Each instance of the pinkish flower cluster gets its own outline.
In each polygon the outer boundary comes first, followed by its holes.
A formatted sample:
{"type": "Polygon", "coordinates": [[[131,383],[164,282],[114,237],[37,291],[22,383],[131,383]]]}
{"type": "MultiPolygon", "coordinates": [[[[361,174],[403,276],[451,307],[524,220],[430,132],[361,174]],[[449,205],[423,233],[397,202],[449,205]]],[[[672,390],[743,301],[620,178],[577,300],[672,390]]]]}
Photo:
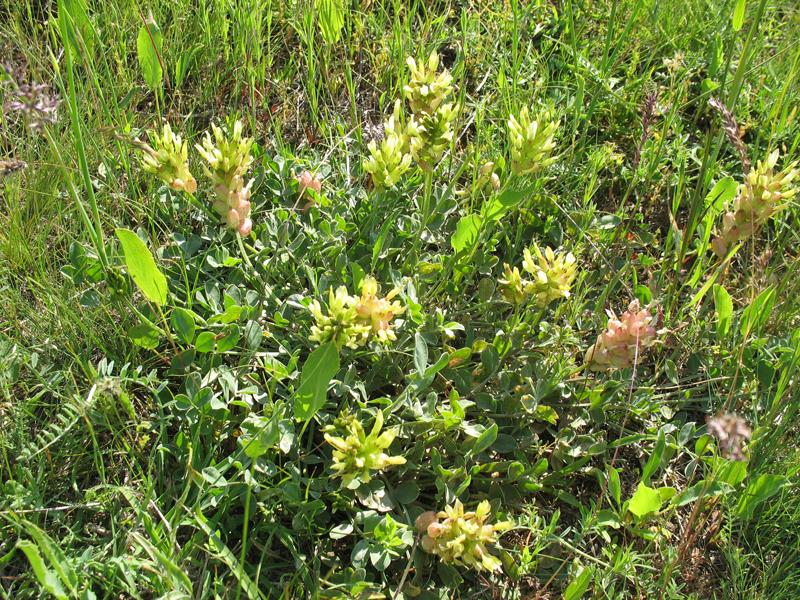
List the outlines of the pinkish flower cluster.
{"type": "Polygon", "coordinates": [[[303,200],[302,210],[305,211],[314,205],[314,200],[310,195],[306,194],[306,190],[312,190],[318,194],[321,193],[322,181],[315,176],[308,170],[304,170],[296,179],[298,183],[298,202],[303,200]]]}
{"type": "Polygon", "coordinates": [[[638,300],[634,300],[629,305],[628,309],[618,318],[611,309],[607,311],[609,318],[606,330],[599,335],[596,342],[586,353],[585,362],[593,370],[604,370],[629,367],[640,361],[644,349],[654,344],[657,340],[656,319],[647,308],[641,308],[638,300]]]}
{"type": "Polygon", "coordinates": [[[214,209],[231,229],[235,230],[243,236],[249,235],[252,229],[250,196],[253,179],[245,185],[244,178],[253,161],[250,151],[253,143],[253,138],[244,138],[242,134],[242,122],[236,121],[230,134],[212,124],[214,139],[207,133],[202,145],[196,145],[196,149],[208,164],[204,168],[206,175],[211,179],[217,198],[213,204],[214,209]]]}

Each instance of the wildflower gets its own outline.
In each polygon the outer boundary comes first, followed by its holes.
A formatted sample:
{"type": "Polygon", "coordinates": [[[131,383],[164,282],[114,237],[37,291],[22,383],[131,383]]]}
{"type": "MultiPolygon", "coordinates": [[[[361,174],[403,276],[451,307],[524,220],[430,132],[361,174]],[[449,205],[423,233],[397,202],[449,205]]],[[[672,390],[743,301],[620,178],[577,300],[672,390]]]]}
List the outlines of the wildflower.
{"type": "Polygon", "coordinates": [[[534,244],[536,259],[526,247],[524,251],[523,269],[535,278],[525,285],[525,293],[536,297],[537,304],[542,307],[557,299],[569,297],[571,285],[576,275],[576,257],[570,252],[556,255],[551,248],[546,247],[544,253],[534,244]]]}
{"type": "Polygon", "coordinates": [[[349,419],[347,427],[349,434],[345,437],[335,437],[327,433],[323,434],[325,439],[334,449],[332,470],[335,471],[335,477],[342,477],[342,486],[353,489],[372,480],[372,472],[384,470],[392,466],[405,464],[406,460],[403,456],[390,456],[385,452],[392,443],[398,434],[397,427],[381,432],[384,421],[383,412],[378,409],[371,432],[367,436],[361,423],[354,417],[349,419]]]}
{"type": "Polygon", "coordinates": [[[419,65],[413,58],[409,57],[407,63],[411,71],[411,81],[403,88],[413,115],[406,130],[410,143],[410,149],[413,157],[423,170],[431,172],[453,139],[453,124],[458,112],[456,105],[448,100],[452,93],[452,77],[447,70],[437,74],[439,58],[434,51],[429,58],[427,64],[420,61],[419,65]]]}
{"type": "Polygon", "coordinates": [[[596,342],[586,353],[585,362],[594,370],[605,370],[613,368],[624,368],[632,366],[637,357],[641,357],[643,349],[653,345],[657,340],[657,331],[655,325],[655,317],[645,308],[641,310],[639,300],[633,300],[626,311],[618,318],[611,309],[607,311],[609,318],[606,331],[600,334],[596,342]]]}
{"type": "Polygon", "coordinates": [[[504,276],[499,282],[501,289],[501,293],[506,301],[513,304],[521,304],[528,297],[525,293],[525,284],[522,279],[518,267],[512,267],[508,264],[504,262],[504,276]]]}
{"type": "Polygon", "coordinates": [[[231,229],[237,230],[243,236],[249,235],[252,229],[250,197],[251,193],[252,179],[245,185],[244,178],[253,161],[251,150],[253,139],[242,137],[242,121],[236,121],[229,138],[217,125],[212,125],[214,138],[207,132],[202,145],[195,145],[198,151],[208,164],[204,169],[207,176],[211,179],[217,198],[213,205],[214,209],[231,229]]]}
{"type": "Polygon", "coordinates": [[[17,112],[22,115],[29,128],[33,131],[40,131],[45,124],[51,124],[56,122],[59,99],[52,91],[49,85],[36,83],[19,83],[12,69],[5,65],[2,69],[6,72],[12,88],[9,93],[11,99],[6,103],[5,108],[8,112],[17,112]]]}
{"type": "Polygon", "coordinates": [[[718,440],[723,456],[732,460],[741,461],[746,459],[743,450],[744,443],[751,438],[752,433],[750,428],[742,417],[732,413],[721,413],[714,417],[710,417],[706,420],[709,433],[718,440]]]}
{"type": "Polygon", "coordinates": [[[332,342],[340,349],[345,346],[354,349],[365,344],[371,331],[371,327],[360,320],[357,310],[357,299],[349,295],[345,286],[339,286],[335,291],[331,288],[329,292],[329,300],[327,308],[327,314],[323,312],[322,308],[318,300],[311,301],[309,309],[315,320],[309,339],[321,343],[332,342]]]}
{"type": "Polygon", "coordinates": [[[796,162],[792,162],[781,171],[774,173],[779,157],[779,151],[775,150],[763,161],[758,161],[757,166],[746,175],[745,182],[739,185],[738,194],[731,209],[722,216],[722,231],[712,242],[712,248],[718,256],[723,257],[733,244],[751,236],[773,216],[786,207],[790,199],[796,195],[798,189],[790,187],[792,182],[800,173],[796,162]]]}
{"type": "Polygon", "coordinates": [[[143,152],[141,159],[143,169],[159,178],[176,191],[182,190],[188,193],[195,193],[197,186],[197,182],[190,172],[188,164],[188,154],[187,143],[183,141],[180,135],[173,133],[169,124],[165,123],[160,135],[150,131],[152,146],[144,142],[138,141],[137,144],[143,152]]]}
{"type": "Polygon", "coordinates": [[[488,546],[495,546],[498,542],[498,534],[508,530],[513,526],[511,522],[499,522],[487,525],[491,510],[489,502],[485,500],[480,503],[475,511],[465,512],[462,503],[456,498],[454,505],[436,514],[430,512],[421,514],[415,524],[422,535],[421,546],[427,552],[439,556],[443,562],[461,564],[475,569],[496,572],[501,569],[501,561],[490,553],[488,546]]]}
{"type": "Polygon", "coordinates": [[[570,252],[556,254],[551,248],[546,247],[544,253],[534,244],[535,257],[528,248],[524,250],[523,270],[533,276],[533,280],[523,279],[518,268],[504,264],[504,277],[499,280],[501,287],[501,292],[507,301],[514,304],[520,304],[530,297],[535,297],[536,303],[541,309],[554,300],[569,297],[571,286],[577,271],[577,262],[575,256],[570,252]]]}
{"type": "Polygon", "coordinates": [[[311,189],[318,193],[321,193],[321,186],[322,182],[317,178],[308,170],[305,170],[297,177],[299,193],[302,196],[306,189],[311,189]]]}
{"type": "Polygon", "coordinates": [[[476,182],[476,188],[483,188],[489,182],[495,191],[500,188],[500,178],[494,170],[495,164],[493,161],[488,161],[482,165],[479,172],[479,176],[476,182]]]}
{"type": "Polygon", "coordinates": [[[540,121],[532,120],[527,107],[523,107],[518,117],[512,114],[508,120],[508,134],[511,151],[511,167],[513,174],[522,175],[538,172],[554,162],[553,151],[555,147],[554,136],[559,124],[550,119],[550,114],[545,114],[540,121]]]}
{"type": "Polygon", "coordinates": [[[316,178],[310,171],[304,170],[296,179],[298,183],[298,201],[305,199],[302,208],[305,212],[315,204],[315,199],[305,193],[309,188],[319,194],[321,190],[322,183],[320,179],[316,178]]]}
{"type": "Polygon", "coordinates": [[[385,343],[396,340],[396,334],[393,327],[392,320],[397,316],[403,313],[406,309],[397,301],[391,301],[399,292],[396,288],[384,297],[379,297],[380,288],[378,283],[373,277],[369,276],[364,278],[361,285],[361,295],[356,306],[357,314],[361,320],[369,325],[373,334],[377,336],[379,342],[385,343]]]}
{"type": "Polygon", "coordinates": [[[373,183],[377,189],[385,189],[394,187],[406,171],[410,168],[412,160],[409,138],[400,122],[401,103],[396,101],[392,115],[384,125],[384,137],[379,146],[375,141],[369,142],[368,149],[371,155],[363,163],[364,170],[371,174],[373,183]]]}
{"type": "Polygon", "coordinates": [[[411,154],[423,170],[431,171],[433,167],[440,159],[447,147],[452,143],[454,134],[452,125],[457,115],[457,110],[452,102],[440,106],[438,110],[431,114],[424,113],[419,117],[420,121],[412,120],[413,125],[409,127],[409,133],[411,154]]]}
{"type": "Polygon", "coordinates": [[[411,72],[411,80],[403,89],[413,113],[433,115],[452,91],[452,77],[448,70],[437,73],[439,62],[439,55],[435,51],[430,54],[426,65],[422,60],[418,63],[413,57],[407,57],[406,62],[411,72]]]}

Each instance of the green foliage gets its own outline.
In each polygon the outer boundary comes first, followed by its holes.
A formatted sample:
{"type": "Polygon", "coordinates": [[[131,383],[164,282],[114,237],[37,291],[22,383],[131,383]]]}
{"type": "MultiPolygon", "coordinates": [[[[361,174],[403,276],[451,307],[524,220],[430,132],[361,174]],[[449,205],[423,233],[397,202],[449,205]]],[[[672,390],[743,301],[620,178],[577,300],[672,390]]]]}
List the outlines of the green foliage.
{"type": "Polygon", "coordinates": [[[150,17],[140,28],[136,39],[137,55],[143,79],[148,87],[155,92],[160,92],[163,74],[161,59],[163,52],[163,36],[160,29],[154,19],[150,17]]]}
{"type": "Polygon", "coordinates": [[[800,131],[793,106],[799,76],[792,2],[573,3],[230,2],[133,4],[60,0],[54,8],[23,0],[2,10],[0,45],[9,68],[2,76],[0,263],[0,596],[14,598],[421,598],[798,598],[797,383],[800,349],[795,176],[800,131]],[[61,96],[53,121],[35,131],[20,114],[37,110],[36,81],[61,96]]]}

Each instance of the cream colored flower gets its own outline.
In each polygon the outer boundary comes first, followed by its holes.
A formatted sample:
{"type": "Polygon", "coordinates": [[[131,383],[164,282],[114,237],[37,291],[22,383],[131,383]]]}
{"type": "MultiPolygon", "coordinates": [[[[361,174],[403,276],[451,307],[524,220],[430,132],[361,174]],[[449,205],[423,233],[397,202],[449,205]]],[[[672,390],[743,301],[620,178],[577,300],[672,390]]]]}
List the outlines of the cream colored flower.
{"type": "Polygon", "coordinates": [[[367,145],[371,156],[363,161],[363,167],[366,172],[370,173],[374,186],[379,189],[386,189],[394,187],[411,166],[412,160],[409,138],[401,123],[401,104],[399,100],[395,104],[393,114],[384,125],[384,137],[379,144],[373,141],[367,145]]]}
{"type": "Polygon", "coordinates": [[[188,193],[195,193],[197,186],[196,180],[189,171],[187,142],[183,141],[180,135],[174,133],[169,124],[165,123],[160,135],[151,131],[149,135],[152,146],[142,142],[136,142],[142,152],[141,160],[143,169],[147,172],[151,173],[169,185],[172,189],[177,191],[182,190],[188,193]]]}
{"type": "Polygon", "coordinates": [[[435,51],[430,54],[427,63],[421,61],[417,62],[414,58],[408,57],[406,61],[411,73],[411,80],[404,88],[404,92],[409,103],[411,110],[416,114],[434,114],[452,92],[452,77],[448,70],[437,73],[439,62],[439,55],[435,51]]]}
{"type": "Polygon", "coordinates": [[[396,340],[396,335],[392,322],[395,317],[405,312],[405,308],[397,301],[391,300],[400,292],[395,289],[384,297],[379,297],[380,288],[378,282],[372,276],[366,276],[362,282],[361,289],[361,295],[356,305],[356,310],[359,317],[363,322],[368,323],[373,334],[377,337],[379,342],[386,343],[396,340]]]}
{"type": "Polygon", "coordinates": [[[194,146],[207,163],[204,167],[205,174],[210,178],[217,198],[213,204],[213,208],[230,228],[236,230],[242,235],[248,235],[252,229],[250,196],[253,182],[252,178],[245,186],[244,179],[253,161],[251,153],[253,138],[243,138],[241,121],[237,120],[230,135],[215,125],[212,125],[214,140],[207,131],[202,145],[198,144],[194,146]]]}
{"type": "Polygon", "coordinates": [[[544,254],[535,243],[534,246],[535,258],[527,247],[524,251],[523,269],[532,275],[533,279],[525,285],[525,293],[536,297],[537,304],[542,307],[557,299],[568,298],[570,294],[570,289],[577,273],[577,262],[575,257],[571,252],[557,254],[550,248],[546,246],[544,254]]]}
{"type": "Polygon", "coordinates": [[[796,160],[777,173],[775,169],[779,158],[779,152],[776,148],[764,161],[758,161],[756,168],[749,172],[744,183],[739,185],[738,194],[731,209],[723,213],[721,233],[712,241],[712,250],[722,258],[735,243],[750,237],[773,216],[786,207],[797,192],[797,188],[790,186],[799,173],[796,160]]]}
{"type": "Polygon", "coordinates": [[[558,122],[551,119],[550,114],[544,113],[539,121],[531,118],[527,105],[520,112],[519,116],[510,115],[508,121],[508,137],[511,153],[511,169],[514,174],[521,175],[539,172],[554,162],[553,152],[555,148],[555,134],[558,128],[558,122]]]}
{"type": "Polygon", "coordinates": [[[309,306],[310,311],[315,320],[309,339],[320,343],[333,342],[338,348],[347,347],[355,349],[366,344],[371,328],[360,320],[356,309],[357,299],[349,295],[345,286],[339,286],[336,290],[330,289],[327,310],[325,312],[318,300],[313,300],[309,306]]]}
{"type": "Polygon", "coordinates": [[[398,430],[394,428],[381,432],[384,421],[383,412],[378,409],[373,427],[370,433],[366,434],[362,425],[356,418],[352,417],[348,420],[348,429],[346,437],[340,437],[324,434],[325,440],[334,448],[332,469],[335,477],[342,477],[342,486],[350,488],[356,487],[371,480],[374,472],[382,471],[393,466],[405,464],[406,460],[403,456],[390,456],[385,452],[390,446],[398,434],[398,430]]]}
{"type": "Polygon", "coordinates": [[[424,533],[420,544],[425,552],[439,556],[443,562],[461,564],[475,569],[496,572],[501,570],[501,561],[490,552],[489,548],[497,545],[499,533],[506,531],[512,527],[512,523],[508,522],[487,523],[492,508],[487,500],[481,501],[475,511],[465,512],[463,505],[457,498],[453,505],[436,514],[430,512],[421,514],[415,524],[420,533],[424,533]]]}

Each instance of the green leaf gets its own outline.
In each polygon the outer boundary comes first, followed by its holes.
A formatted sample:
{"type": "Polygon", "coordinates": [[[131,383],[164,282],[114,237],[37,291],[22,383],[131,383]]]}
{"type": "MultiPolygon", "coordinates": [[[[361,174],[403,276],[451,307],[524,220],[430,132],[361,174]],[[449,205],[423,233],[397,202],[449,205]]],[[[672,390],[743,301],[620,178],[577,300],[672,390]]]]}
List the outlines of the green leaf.
{"type": "Polygon", "coordinates": [[[43,560],[36,544],[27,540],[19,540],[15,546],[24,552],[30,563],[35,576],[43,588],[59,600],[68,600],[68,597],[57,576],[50,570],[46,566],[43,560]]]}
{"type": "Polygon", "coordinates": [[[676,495],[670,501],[671,505],[678,507],[691,503],[702,497],[707,498],[715,497],[733,491],[732,487],[721,482],[712,482],[710,483],[706,480],[702,480],[696,484],[676,495]]]}
{"type": "Polygon", "coordinates": [[[649,487],[642,482],[640,482],[635,493],[629,502],[628,510],[635,515],[640,518],[651,513],[658,511],[662,504],[662,497],[658,490],[649,487]]]}
{"type": "Polygon", "coordinates": [[[732,19],[732,23],[734,31],[740,31],[743,25],[745,14],[746,0],[737,0],[734,10],[732,19]]]}
{"type": "Polygon", "coordinates": [[[496,222],[503,218],[511,209],[516,208],[529,193],[527,190],[507,190],[502,193],[492,198],[483,205],[482,210],[483,218],[488,222],[496,222]]]}
{"type": "Polygon", "coordinates": [[[309,421],[324,404],[326,399],[328,386],[331,379],[339,370],[339,356],[337,348],[333,343],[329,342],[320,346],[310,354],[303,366],[301,374],[300,384],[295,394],[294,403],[294,413],[296,420],[309,421]]]}
{"type": "Polygon", "coordinates": [[[69,43],[72,52],[74,56],[81,56],[85,54],[91,55],[93,51],[95,40],[95,32],[88,15],[86,0],[63,0],[60,6],[59,13],[59,18],[63,17],[66,21],[67,43],[69,43]]]}
{"type": "Polygon", "coordinates": [[[776,300],[775,289],[770,286],[760,293],[742,313],[740,328],[740,332],[743,336],[752,333],[759,332],[768,319],[772,312],[776,300]]]}
{"type": "Polygon", "coordinates": [[[490,447],[494,443],[497,438],[498,431],[498,427],[496,423],[493,423],[490,427],[486,428],[479,436],[476,440],[471,451],[472,455],[476,455],[490,447]]]}
{"type": "Polygon", "coordinates": [[[245,454],[251,458],[257,458],[267,453],[280,439],[281,432],[278,425],[282,412],[275,412],[270,417],[266,417],[259,415],[250,415],[241,423],[242,435],[239,439],[245,454]]]}
{"type": "Polygon", "coordinates": [[[128,331],[128,335],[135,344],[143,348],[151,350],[157,347],[162,333],[160,329],[150,322],[143,322],[131,327],[128,331]]]}
{"type": "Polygon", "coordinates": [[[129,274],[147,299],[160,306],[166,303],[168,290],[166,277],[159,269],[147,246],[133,231],[118,227],[116,234],[121,243],[127,269],[129,274]]]}
{"type": "Polygon", "coordinates": [[[324,41],[329,44],[333,44],[339,41],[344,24],[345,10],[343,0],[317,0],[316,4],[320,29],[324,41]]]}
{"type": "Polygon", "coordinates": [[[621,484],[618,469],[608,466],[608,484],[611,494],[614,499],[617,506],[621,506],[621,484]]]}
{"type": "Polygon", "coordinates": [[[425,376],[428,362],[428,351],[427,344],[423,336],[418,331],[415,335],[415,347],[414,358],[415,366],[419,375],[423,378],[425,376]]]}
{"type": "Polygon", "coordinates": [[[591,568],[580,567],[579,571],[564,591],[563,600],[578,600],[583,597],[587,590],[592,578],[593,572],[591,568]]]}
{"type": "Polygon", "coordinates": [[[725,205],[731,202],[735,197],[738,190],[738,183],[733,177],[725,177],[718,181],[704,199],[704,204],[714,218],[721,213],[725,205]]]}
{"type": "Polygon", "coordinates": [[[450,243],[455,252],[458,253],[468,248],[472,248],[477,241],[479,232],[483,221],[482,217],[477,214],[470,214],[461,218],[457,224],[456,229],[451,238],[450,243]]]}
{"type": "Polygon", "coordinates": [[[395,500],[400,504],[409,504],[417,499],[420,492],[418,484],[415,481],[409,480],[397,486],[394,491],[393,495],[395,500]]]}
{"type": "Polygon", "coordinates": [[[643,470],[641,478],[643,482],[648,483],[650,478],[657,469],[661,463],[666,446],[664,433],[662,429],[660,429],[657,435],[656,443],[652,452],[643,470]]]}
{"type": "Polygon", "coordinates": [[[224,334],[217,342],[216,347],[216,351],[220,353],[226,352],[232,350],[236,345],[240,337],[240,330],[237,324],[228,325],[224,330],[224,334]]]}
{"type": "Polygon", "coordinates": [[[160,58],[162,54],[163,36],[158,26],[151,15],[140,29],[137,38],[137,54],[144,81],[151,90],[156,91],[160,88],[163,73],[160,58]]]}
{"type": "Polygon", "coordinates": [[[714,284],[712,288],[716,313],[717,325],[717,336],[721,338],[726,336],[730,328],[733,311],[733,305],[732,300],[729,294],[723,286],[719,284],[714,284]]]}
{"type": "Polygon", "coordinates": [[[204,331],[199,334],[195,342],[195,348],[197,352],[201,353],[205,353],[212,352],[215,347],[215,337],[213,333],[208,331],[204,331]]]}
{"type": "Polygon", "coordinates": [[[194,338],[195,330],[195,320],[192,312],[180,307],[175,307],[171,313],[170,320],[173,328],[180,340],[189,345],[194,338]]]}
{"type": "Polygon", "coordinates": [[[757,506],[777,493],[787,483],[787,478],[781,475],[769,474],[762,474],[748,485],[740,499],[737,509],[738,515],[744,520],[750,520],[752,517],[757,506]]]}

